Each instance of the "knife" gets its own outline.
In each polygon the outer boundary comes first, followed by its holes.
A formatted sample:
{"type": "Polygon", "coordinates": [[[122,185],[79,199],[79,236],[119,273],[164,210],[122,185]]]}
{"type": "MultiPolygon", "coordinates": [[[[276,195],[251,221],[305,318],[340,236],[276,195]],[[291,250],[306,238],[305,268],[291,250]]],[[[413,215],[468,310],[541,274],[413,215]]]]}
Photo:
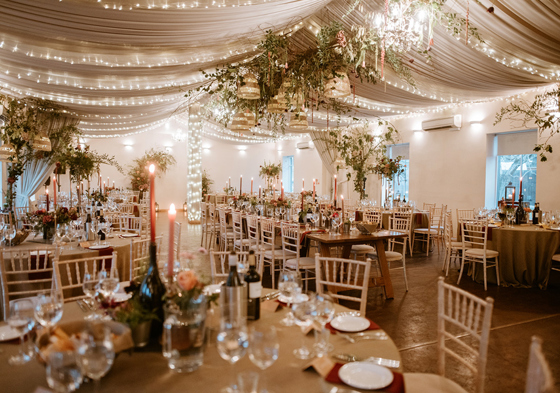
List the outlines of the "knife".
{"type": "Polygon", "coordinates": [[[400,366],[400,361],[396,360],[375,357],[361,358],[351,354],[334,354],[331,356],[335,359],[347,362],[353,362],[357,361],[370,362],[382,366],[389,368],[398,369],[400,366]]]}

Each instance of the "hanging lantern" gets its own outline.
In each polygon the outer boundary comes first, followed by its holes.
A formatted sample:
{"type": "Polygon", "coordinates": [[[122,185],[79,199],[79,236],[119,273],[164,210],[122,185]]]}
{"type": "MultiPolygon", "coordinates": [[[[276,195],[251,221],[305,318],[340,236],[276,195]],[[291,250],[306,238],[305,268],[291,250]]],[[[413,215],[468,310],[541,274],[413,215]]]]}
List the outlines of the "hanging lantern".
{"type": "Polygon", "coordinates": [[[347,74],[344,70],[340,70],[335,73],[341,76],[334,77],[328,80],[325,85],[324,92],[325,97],[330,98],[341,98],[349,96],[351,93],[351,89],[349,79],[347,74]]]}
{"type": "Polygon", "coordinates": [[[43,151],[51,151],[52,145],[51,147],[51,142],[47,134],[43,131],[34,137],[32,144],[33,149],[43,151]]]}
{"type": "Polygon", "coordinates": [[[243,112],[237,112],[233,117],[230,127],[231,130],[244,131],[249,130],[250,126],[247,120],[247,118],[243,112]]]}
{"type": "Polygon", "coordinates": [[[306,113],[303,111],[300,111],[296,112],[291,112],[291,116],[289,124],[289,127],[292,128],[300,130],[309,128],[308,127],[308,125],[306,113]]]}
{"type": "Polygon", "coordinates": [[[268,105],[267,108],[267,112],[269,113],[276,114],[280,114],[284,113],[287,109],[286,105],[278,102],[278,95],[276,95],[270,100],[268,105]]]}
{"type": "Polygon", "coordinates": [[[5,162],[17,162],[17,160],[11,161],[10,158],[14,157],[16,153],[15,149],[12,144],[9,142],[0,146],[0,161],[5,162]]]}
{"type": "Polygon", "coordinates": [[[288,100],[286,97],[286,91],[291,87],[292,83],[290,78],[289,78],[285,80],[284,80],[279,90],[277,95],[275,96],[279,104],[287,104],[288,100]]]}
{"type": "Polygon", "coordinates": [[[257,79],[252,73],[248,73],[243,76],[243,84],[239,86],[237,92],[237,96],[242,99],[253,100],[260,99],[260,90],[257,79]]]}
{"type": "Polygon", "coordinates": [[[244,115],[245,115],[247,122],[249,128],[252,127],[256,126],[256,119],[255,114],[249,111],[246,111],[244,115]]]}

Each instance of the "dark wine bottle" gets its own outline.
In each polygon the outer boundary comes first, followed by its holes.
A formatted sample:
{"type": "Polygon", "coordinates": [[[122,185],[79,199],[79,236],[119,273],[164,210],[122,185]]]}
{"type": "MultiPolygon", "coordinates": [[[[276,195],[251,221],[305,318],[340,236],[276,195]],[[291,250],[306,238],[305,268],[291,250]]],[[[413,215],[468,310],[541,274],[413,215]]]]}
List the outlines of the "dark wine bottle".
{"type": "Polygon", "coordinates": [[[98,201],[97,204],[95,214],[96,217],[99,217],[100,216],[100,212],[102,207],[102,205],[100,201],[98,201]]]}
{"type": "Polygon", "coordinates": [[[540,210],[539,203],[536,202],[532,213],[532,222],[534,225],[538,225],[539,223],[540,210]]]}
{"type": "Polygon", "coordinates": [[[229,255],[228,261],[229,267],[229,272],[226,284],[227,287],[237,287],[243,285],[239,277],[239,274],[237,268],[237,254],[233,250],[229,255]]]}
{"type": "Polygon", "coordinates": [[[515,221],[516,225],[518,225],[522,224],[525,220],[525,214],[523,206],[523,195],[520,194],[519,197],[518,205],[515,216],[515,221]]]}
{"type": "Polygon", "coordinates": [[[103,209],[100,210],[99,223],[105,223],[106,221],[104,217],[104,214],[103,209]]]}
{"type": "Polygon", "coordinates": [[[162,332],[164,316],[163,309],[163,297],[166,293],[166,289],[160,278],[157,262],[157,247],[155,243],[151,243],[149,247],[149,265],[147,273],[140,286],[140,301],[145,308],[149,310],[154,310],[158,318],[157,320],[153,320],[150,334],[151,338],[157,340],[162,332]]]}
{"type": "Polygon", "coordinates": [[[106,240],[106,236],[102,229],[99,229],[98,233],[99,239],[100,241],[104,241],[106,240]]]}
{"type": "Polygon", "coordinates": [[[256,269],[256,257],[254,251],[250,249],[248,259],[249,269],[245,275],[244,279],[248,286],[247,295],[247,320],[258,320],[260,317],[260,300],[262,289],[261,278],[256,269]]]}

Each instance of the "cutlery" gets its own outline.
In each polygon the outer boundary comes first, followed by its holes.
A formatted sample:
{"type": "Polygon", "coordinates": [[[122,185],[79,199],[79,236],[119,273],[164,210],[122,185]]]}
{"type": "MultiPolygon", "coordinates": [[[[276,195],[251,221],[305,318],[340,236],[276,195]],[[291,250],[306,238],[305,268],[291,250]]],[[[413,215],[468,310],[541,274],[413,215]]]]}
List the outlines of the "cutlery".
{"type": "Polygon", "coordinates": [[[400,365],[400,361],[396,360],[374,357],[361,358],[351,354],[335,354],[331,356],[335,359],[347,362],[352,362],[359,361],[370,362],[382,366],[389,368],[398,369],[400,365]]]}
{"type": "Polygon", "coordinates": [[[279,297],[280,293],[279,291],[274,291],[276,292],[272,292],[266,295],[261,297],[261,300],[264,301],[271,300],[275,299],[279,297]]]}
{"type": "Polygon", "coordinates": [[[81,300],[77,300],[77,302],[76,302],[79,307],[83,312],[87,313],[89,310],[89,308],[85,306],[83,301],[81,300]]]}
{"type": "Polygon", "coordinates": [[[343,333],[337,332],[336,334],[352,343],[355,343],[362,340],[387,340],[388,338],[387,334],[383,332],[366,333],[364,332],[358,333],[351,335],[343,333]]]}

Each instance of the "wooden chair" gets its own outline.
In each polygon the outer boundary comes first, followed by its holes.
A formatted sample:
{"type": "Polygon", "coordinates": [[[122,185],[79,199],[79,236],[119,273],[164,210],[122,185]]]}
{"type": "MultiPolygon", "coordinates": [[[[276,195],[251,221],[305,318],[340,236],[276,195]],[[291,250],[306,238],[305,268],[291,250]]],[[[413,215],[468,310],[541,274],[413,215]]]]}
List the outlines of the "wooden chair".
{"type": "Polygon", "coordinates": [[[119,209],[123,214],[135,215],[134,214],[134,208],[136,205],[132,203],[123,203],[118,205],[119,209]]]}
{"type": "Polygon", "coordinates": [[[472,209],[456,209],[457,222],[461,221],[462,220],[470,220],[474,219],[474,210],[472,209]]]}
{"type": "Polygon", "coordinates": [[[311,257],[300,257],[301,243],[301,233],[299,224],[281,223],[282,248],[284,259],[283,268],[289,270],[295,270],[302,273],[302,281],[306,281],[305,289],[307,289],[307,281],[313,279],[310,275],[315,269],[315,260],[311,257]]]}
{"type": "Polygon", "coordinates": [[[359,308],[361,316],[366,316],[366,312],[368,289],[368,283],[370,275],[371,261],[369,258],[364,261],[349,259],[325,257],[320,257],[320,253],[315,253],[316,288],[317,294],[322,294],[329,291],[328,287],[336,287],[336,292],[329,292],[330,296],[336,299],[341,299],[360,303],[359,308]],[[359,296],[353,296],[354,292],[359,290],[359,296]],[[349,294],[344,294],[340,292],[353,291],[349,294]]]}
{"type": "Polygon", "coordinates": [[[201,202],[201,220],[200,218],[201,226],[201,239],[200,246],[202,247],[206,247],[206,245],[205,245],[208,241],[209,232],[208,217],[208,207],[206,202],[201,202]]]}
{"type": "Polygon", "coordinates": [[[0,254],[0,260],[1,264],[0,268],[1,290],[3,302],[3,317],[5,321],[9,315],[9,305],[10,301],[18,298],[34,296],[41,291],[51,287],[53,271],[53,267],[49,255],[49,251],[42,249],[35,250],[15,251],[7,251],[0,254]]]}
{"type": "Polygon", "coordinates": [[[27,214],[25,214],[29,211],[29,207],[15,207],[15,218],[18,224],[18,228],[22,228],[25,223],[26,225],[27,221],[27,214]]]}
{"type": "Polygon", "coordinates": [[[208,206],[208,211],[207,226],[209,229],[209,235],[207,249],[213,249],[217,242],[218,238],[220,231],[219,233],[220,226],[219,228],[218,214],[216,211],[216,205],[211,202],[208,206]]]}
{"type": "Polygon", "coordinates": [[[253,215],[246,215],[247,227],[247,237],[249,241],[249,245],[250,249],[257,250],[261,249],[260,235],[259,228],[259,216],[253,214],[253,215]]]}
{"type": "Polygon", "coordinates": [[[55,258],[53,263],[55,271],[55,276],[57,288],[61,290],[65,302],[75,301],[86,297],[83,293],[82,286],[85,272],[95,273],[102,270],[113,269],[118,269],[117,264],[117,252],[113,252],[112,255],[83,258],[59,260],[58,258],[55,258]]]}
{"type": "MultiPolygon", "coordinates": [[[[135,281],[146,274],[149,261],[149,247],[152,240],[148,238],[142,239],[135,238],[137,239],[131,239],[130,248],[129,275],[129,280],[135,281]]],[[[155,237],[158,253],[161,248],[161,246],[163,235],[155,237]]]]}
{"type": "MultiPolygon", "coordinates": [[[[389,249],[385,252],[386,258],[389,268],[391,262],[402,262],[402,267],[406,291],[408,291],[408,286],[406,270],[406,250],[409,243],[409,237],[389,239],[389,249]],[[394,245],[400,245],[402,249],[401,253],[394,251],[394,245]]],[[[401,218],[391,217],[389,223],[389,230],[408,234],[410,231],[410,220],[406,218],[401,218]]],[[[377,260],[377,255],[368,254],[368,258],[372,256],[377,260]]]]}
{"type": "Polygon", "coordinates": [[[142,234],[142,221],[143,221],[142,217],[135,217],[131,215],[121,215],[120,220],[119,231],[123,232],[132,233],[136,233],[141,236],[142,234]]]}
{"type": "Polygon", "coordinates": [[[220,235],[220,251],[226,251],[230,249],[230,244],[233,248],[234,235],[233,232],[232,227],[228,227],[227,222],[226,210],[222,208],[218,208],[219,221],[220,235]]]}
{"type": "Polygon", "coordinates": [[[429,203],[423,203],[423,208],[422,210],[428,211],[432,208],[435,208],[436,204],[434,202],[433,204],[429,203]]]}
{"type": "MultiPolygon", "coordinates": [[[[356,260],[360,258],[365,261],[366,255],[370,254],[375,253],[375,248],[369,245],[365,244],[356,244],[352,245],[350,255],[356,260]]],[[[367,222],[372,222],[376,223],[381,227],[382,221],[382,216],[380,211],[374,210],[368,210],[363,213],[363,220],[367,222]]]]}
{"type": "Polygon", "coordinates": [[[536,336],[533,336],[530,348],[529,360],[528,364],[525,393],[552,393],[556,392],[553,376],[547,361],[542,351],[542,339],[536,336]]]}
{"type": "Polygon", "coordinates": [[[404,210],[402,211],[398,211],[393,213],[392,218],[406,219],[407,221],[408,233],[407,231],[408,237],[408,242],[409,255],[412,256],[412,241],[411,241],[413,233],[412,232],[412,220],[413,214],[412,210],[404,210]]]}
{"type": "Polygon", "coordinates": [[[484,289],[487,290],[487,277],[486,268],[495,267],[498,287],[500,283],[498,262],[499,258],[499,252],[487,249],[488,230],[488,220],[481,220],[479,221],[463,221],[461,226],[462,232],[462,256],[460,272],[457,284],[459,284],[466,263],[473,263],[472,272],[473,280],[475,276],[475,268],[477,262],[483,265],[484,283],[484,289]],[[488,259],[494,259],[494,262],[488,262],[488,259]]]}
{"type": "Polygon", "coordinates": [[[455,261],[460,259],[463,245],[462,241],[454,241],[452,236],[453,229],[451,217],[451,212],[446,212],[447,216],[445,220],[444,237],[445,255],[442,267],[442,271],[445,271],[445,276],[448,276],[449,267],[452,258],[455,261]]]}
{"type": "MultiPolygon", "coordinates": [[[[216,284],[227,279],[229,272],[229,256],[232,251],[210,251],[211,275],[213,284],[216,284]]],[[[247,268],[248,270],[248,259],[249,251],[243,251],[241,252],[236,252],[238,263],[238,272],[243,275],[247,268]],[[240,263],[244,267],[240,270],[240,263]]],[[[256,269],[262,278],[263,270],[262,253],[259,251],[255,252],[256,260],[256,269]]]]}
{"type": "Polygon", "coordinates": [[[281,261],[283,266],[284,259],[284,254],[281,248],[276,245],[276,233],[275,222],[273,219],[261,218],[260,222],[261,230],[261,243],[260,248],[262,252],[263,260],[263,265],[268,264],[270,268],[270,272],[272,280],[272,288],[275,288],[275,274],[277,266],[277,261],[281,261]]]}
{"type": "Polygon", "coordinates": [[[233,241],[234,251],[248,251],[251,244],[250,239],[246,238],[245,234],[243,230],[243,217],[241,212],[233,211],[232,214],[233,241]]]}
{"type": "Polygon", "coordinates": [[[430,246],[435,238],[436,239],[439,233],[439,223],[437,228],[433,228],[435,221],[431,219],[434,216],[433,211],[436,207],[432,207],[430,210],[430,226],[427,228],[418,228],[414,229],[413,233],[412,244],[413,249],[416,241],[426,243],[426,256],[429,256],[430,246]]]}
{"type": "Polygon", "coordinates": [[[403,373],[407,393],[426,392],[466,392],[466,390],[453,381],[445,377],[446,356],[448,356],[466,366],[474,375],[475,393],[483,393],[487,358],[488,345],[494,300],[489,297],[483,300],[463,290],[444,283],[444,278],[440,277],[438,283],[438,317],[437,332],[438,374],[414,373],[403,373]],[[462,338],[466,335],[470,336],[469,341],[462,338]],[[474,363],[469,359],[474,359],[474,363]]]}

